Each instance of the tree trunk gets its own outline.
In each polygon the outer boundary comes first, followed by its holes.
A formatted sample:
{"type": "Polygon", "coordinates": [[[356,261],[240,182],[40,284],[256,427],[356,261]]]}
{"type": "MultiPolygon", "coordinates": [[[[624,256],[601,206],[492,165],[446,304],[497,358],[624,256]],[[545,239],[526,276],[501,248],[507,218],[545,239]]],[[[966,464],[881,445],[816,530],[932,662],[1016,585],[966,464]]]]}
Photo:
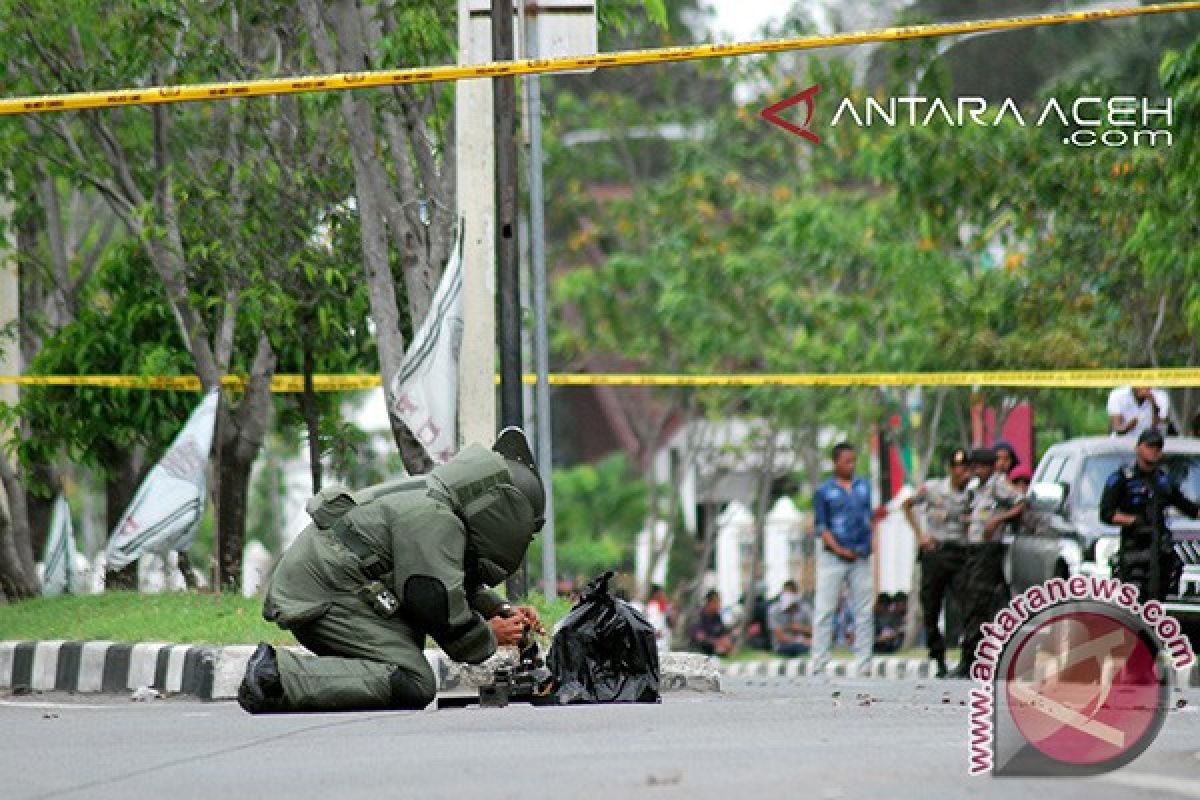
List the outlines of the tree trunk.
{"type": "Polygon", "coordinates": [[[409,473],[413,475],[424,474],[430,471],[434,465],[432,460],[421,443],[402,420],[394,414],[389,413],[389,422],[403,462],[409,473]]]}
{"type": "MultiPolygon", "coordinates": [[[[440,171],[424,121],[426,112],[400,86],[394,93],[401,117],[384,108],[381,137],[379,115],[368,98],[349,91],[340,94],[339,102],[351,147],[364,270],[392,431],[403,462],[411,475],[427,472],[433,465],[423,446],[391,411],[394,398],[390,381],[397,375],[406,349],[389,250],[390,241],[401,257],[411,326],[414,331],[426,316],[442,266],[452,245],[455,228],[453,158],[447,155],[440,171]],[[415,205],[415,198],[426,198],[429,227],[404,210],[415,205]]],[[[312,47],[322,68],[328,72],[361,70],[371,62],[372,54],[378,55],[383,27],[392,30],[390,11],[368,19],[361,5],[351,0],[322,4],[309,0],[300,5],[312,47]]]]}
{"type": "Polygon", "coordinates": [[[914,476],[914,484],[918,486],[925,481],[930,471],[934,466],[933,461],[936,457],[936,449],[939,437],[940,422],[946,399],[949,390],[945,387],[940,387],[935,390],[934,408],[927,425],[923,425],[925,442],[921,464],[918,474],[914,476]]]}
{"type": "Polygon", "coordinates": [[[314,495],[321,491],[322,477],[321,451],[319,433],[319,410],[316,395],[313,386],[314,363],[315,359],[310,338],[303,345],[303,392],[300,399],[301,407],[307,431],[312,489],[314,495]]]}
{"type": "Polygon", "coordinates": [[[271,381],[276,365],[276,356],[265,333],[261,333],[243,396],[235,412],[223,400],[219,406],[216,436],[216,510],[218,539],[217,556],[218,565],[217,584],[219,591],[240,591],[247,505],[251,469],[262,447],[268,426],[271,407],[271,381]]]}
{"type": "Polygon", "coordinates": [[[185,585],[189,591],[195,591],[197,588],[197,583],[189,555],[185,552],[177,552],[177,565],[185,585]]]}
{"type": "Polygon", "coordinates": [[[752,555],[748,590],[744,592],[743,613],[736,640],[740,644],[747,640],[750,626],[753,621],[757,598],[765,536],[765,526],[775,468],[776,435],[773,430],[768,430],[768,438],[764,451],[755,500],[752,555]]]}
{"type": "Polygon", "coordinates": [[[249,478],[255,456],[248,458],[240,454],[245,451],[235,442],[228,443],[221,462],[221,474],[218,489],[217,526],[220,531],[218,561],[220,591],[239,592],[241,587],[242,559],[244,546],[249,478]]]}
{"type": "Polygon", "coordinates": [[[0,501],[0,602],[15,601],[36,595],[38,591],[36,572],[32,564],[27,564],[20,554],[17,542],[29,538],[29,528],[27,514],[24,506],[25,494],[14,472],[4,457],[0,455],[0,478],[4,491],[0,501]]]}
{"type": "MultiPolygon", "coordinates": [[[[146,471],[144,454],[138,452],[113,454],[105,483],[106,510],[105,514],[107,530],[111,536],[132,500],[146,471]]],[[[106,570],[105,579],[106,590],[123,590],[136,591],[138,587],[138,562],[134,561],[123,568],[106,570]]]]}
{"type": "Polygon", "coordinates": [[[691,626],[696,617],[696,612],[700,608],[705,590],[704,579],[714,550],[717,532],[717,515],[715,506],[707,506],[701,526],[701,539],[697,561],[698,567],[692,579],[686,586],[681,584],[674,601],[677,611],[675,628],[672,634],[673,640],[687,643],[691,626]]]}
{"type": "Polygon", "coordinates": [[[33,562],[38,561],[43,553],[55,502],[62,485],[60,473],[53,464],[40,464],[27,471],[32,473],[27,483],[42,487],[47,487],[48,495],[26,488],[26,504],[29,528],[29,556],[33,562]]]}

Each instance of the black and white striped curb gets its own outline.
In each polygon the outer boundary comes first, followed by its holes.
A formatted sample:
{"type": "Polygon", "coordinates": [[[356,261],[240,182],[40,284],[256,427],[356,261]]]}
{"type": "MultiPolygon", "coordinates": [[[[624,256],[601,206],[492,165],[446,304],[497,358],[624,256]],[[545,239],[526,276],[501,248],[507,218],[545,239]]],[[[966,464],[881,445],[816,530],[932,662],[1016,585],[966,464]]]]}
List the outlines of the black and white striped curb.
{"type": "MultiPolygon", "coordinates": [[[[166,694],[182,694],[205,700],[234,699],[254,645],[200,646],[163,643],[121,643],[102,641],[0,641],[0,690],[123,694],[147,688],[166,694]]],[[[661,685],[664,690],[721,691],[717,660],[693,653],[664,653],[661,657],[661,685]]],[[[439,692],[478,690],[479,684],[489,679],[493,668],[514,661],[514,657],[505,650],[483,665],[471,666],[453,662],[437,649],[427,649],[425,655],[437,677],[439,692]]]]}
{"type": "MultiPolygon", "coordinates": [[[[813,676],[811,660],[807,658],[776,659],[726,663],[721,666],[721,674],[730,677],[786,677],[793,678],[813,676]]],[[[934,661],[919,658],[875,657],[870,660],[860,677],[892,679],[931,678],[936,674],[934,661]]],[[[1194,664],[1187,668],[1176,670],[1175,685],[1181,687],[1200,687],[1200,665],[1194,664]]],[[[829,662],[825,675],[835,677],[854,677],[851,661],[834,659],[829,662]]]]}
{"type": "MultiPolygon", "coordinates": [[[[800,657],[787,659],[779,658],[723,664],[722,673],[731,677],[735,676],[808,677],[813,675],[811,659],[800,657]]],[[[913,678],[929,678],[935,675],[934,661],[919,658],[875,657],[869,661],[860,677],[896,679],[913,678]]],[[[828,664],[825,675],[837,677],[854,676],[851,660],[832,659],[828,664]]]]}
{"type": "Polygon", "coordinates": [[[167,693],[187,694],[203,698],[213,698],[215,672],[216,648],[160,643],[121,643],[105,641],[0,641],[0,688],[48,691],[53,690],[87,693],[122,693],[148,687],[167,693]]]}

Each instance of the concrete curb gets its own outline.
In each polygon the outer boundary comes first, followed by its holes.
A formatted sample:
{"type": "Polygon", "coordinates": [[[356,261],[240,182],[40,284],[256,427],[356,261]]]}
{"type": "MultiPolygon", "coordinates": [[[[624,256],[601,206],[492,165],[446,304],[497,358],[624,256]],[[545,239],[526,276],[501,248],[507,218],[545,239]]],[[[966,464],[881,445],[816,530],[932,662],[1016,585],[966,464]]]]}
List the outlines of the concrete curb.
{"type": "MultiPolygon", "coordinates": [[[[54,641],[0,641],[0,690],[64,691],[82,693],[125,694],[147,687],[162,693],[185,695],[205,700],[233,699],[254,645],[200,646],[148,642],[54,641]]],[[[721,677],[810,677],[810,658],[775,659],[727,663],[699,654],[675,651],[661,654],[660,669],[662,691],[721,692],[721,677]]],[[[483,665],[472,666],[451,661],[438,649],[424,651],[437,679],[439,693],[475,691],[497,666],[514,663],[515,651],[503,650],[483,665]]],[[[934,662],[918,658],[876,657],[870,660],[865,677],[878,679],[933,678],[934,662]]],[[[1175,686],[1200,688],[1200,664],[1177,672],[1175,686]]],[[[850,660],[831,660],[826,674],[833,677],[852,677],[850,660]]]]}
{"type": "MultiPolygon", "coordinates": [[[[810,658],[805,657],[791,658],[767,658],[754,661],[736,662],[722,665],[722,673],[730,677],[741,676],[807,677],[813,675],[810,658]]],[[[868,663],[863,677],[893,679],[916,678],[932,678],[936,674],[934,662],[925,658],[872,657],[868,663]]],[[[825,674],[836,677],[852,677],[852,662],[847,659],[831,659],[825,674]]]]}
{"type": "MultiPolygon", "coordinates": [[[[0,690],[64,691],[83,693],[123,694],[147,687],[165,694],[182,694],[205,700],[234,699],[254,645],[199,646],[164,643],[122,643],[106,641],[52,641],[0,641],[0,690]]],[[[716,660],[696,653],[663,653],[660,664],[663,691],[720,691],[720,675],[716,660]]],[[[464,692],[478,689],[495,667],[515,662],[515,651],[503,650],[483,665],[471,666],[450,661],[440,650],[428,649],[424,653],[437,677],[439,692],[464,692]]]]}

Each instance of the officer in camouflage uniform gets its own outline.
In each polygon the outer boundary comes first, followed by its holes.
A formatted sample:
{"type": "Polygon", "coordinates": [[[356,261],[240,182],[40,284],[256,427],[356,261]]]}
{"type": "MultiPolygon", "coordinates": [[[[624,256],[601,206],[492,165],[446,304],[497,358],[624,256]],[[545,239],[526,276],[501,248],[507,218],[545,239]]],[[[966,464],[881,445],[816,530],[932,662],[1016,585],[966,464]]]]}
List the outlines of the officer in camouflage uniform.
{"type": "Polygon", "coordinates": [[[962,657],[954,677],[969,678],[976,648],[982,639],[982,625],[988,622],[996,610],[996,591],[1004,582],[1003,566],[1004,556],[1003,531],[1005,525],[1016,520],[1024,510],[1024,495],[1008,481],[1006,476],[995,470],[996,454],[992,448],[979,448],[972,451],[971,459],[976,475],[972,513],[967,532],[967,558],[964,591],[964,621],[962,657]]]}
{"type": "Polygon", "coordinates": [[[260,644],[249,661],[237,700],[250,713],[290,711],[423,708],[435,698],[436,680],[423,654],[425,635],[430,635],[451,659],[478,664],[493,654],[498,645],[516,644],[526,626],[541,628],[536,613],[530,608],[513,609],[487,587],[497,585],[518,568],[532,539],[543,523],[544,490],[524,434],[517,427],[504,430],[491,451],[474,444],[427,475],[403,479],[356,492],[330,486],[308,502],[313,521],[284,553],[272,575],[264,603],[263,617],[290,631],[316,658],[260,644]]]}
{"type": "Polygon", "coordinates": [[[1143,603],[1153,598],[1161,601],[1178,592],[1182,563],[1173,548],[1171,534],[1165,523],[1165,509],[1171,505],[1194,519],[1200,512],[1200,506],[1183,495],[1180,489],[1158,465],[1161,460],[1164,440],[1158,429],[1150,428],[1141,433],[1137,441],[1135,464],[1123,467],[1110,476],[1103,491],[1100,506],[1100,518],[1104,523],[1121,526],[1116,575],[1122,581],[1138,586],[1143,603]],[[1157,538],[1158,552],[1154,547],[1157,538]]]}
{"type": "Polygon", "coordinates": [[[925,482],[915,496],[906,499],[903,505],[905,515],[918,538],[921,583],[920,600],[930,657],[937,663],[937,677],[947,676],[945,657],[946,644],[939,622],[943,604],[948,598],[948,590],[956,595],[960,594],[966,558],[966,533],[971,511],[972,495],[967,486],[972,474],[967,451],[958,448],[952,452],[947,461],[948,477],[925,482]],[[923,505],[928,529],[924,530],[913,512],[914,505],[923,505]]]}

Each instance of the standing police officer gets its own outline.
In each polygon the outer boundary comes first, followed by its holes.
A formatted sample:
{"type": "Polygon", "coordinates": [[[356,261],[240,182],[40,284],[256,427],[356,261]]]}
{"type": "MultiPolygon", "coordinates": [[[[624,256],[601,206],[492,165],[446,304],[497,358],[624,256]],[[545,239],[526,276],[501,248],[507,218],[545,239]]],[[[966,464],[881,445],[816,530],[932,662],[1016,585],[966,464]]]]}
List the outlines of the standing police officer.
{"type": "Polygon", "coordinates": [[[974,501],[967,533],[968,549],[964,597],[964,622],[962,658],[954,677],[968,678],[975,655],[975,650],[982,639],[982,627],[995,611],[997,587],[1004,585],[1003,563],[1004,559],[1003,526],[1019,517],[1024,507],[1024,496],[1008,482],[1006,476],[995,470],[996,454],[992,448],[978,448],[970,454],[977,481],[974,490],[974,501]]]}
{"type": "Polygon", "coordinates": [[[1121,526],[1119,550],[1117,556],[1117,577],[1122,581],[1138,586],[1143,602],[1153,599],[1161,601],[1178,591],[1182,563],[1173,549],[1170,532],[1165,523],[1165,509],[1171,505],[1195,519],[1200,511],[1200,506],[1183,495],[1178,485],[1172,483],[1165,471],[1158,466],[1162,456],[1164,442],[1162,434],[1154,427],[1143,431],[1137,440],[1135,464],[1123,467],[1112,474],[1106,484],[1101,497],[1100,518],[1104,523],[1121,526]]]}
{"type": "Polygon", "coordinates": [[[966,535],[973,497],[967,487],[971,474],[968,453],[958,448],[952,452],[947,461],[948,477],[925,482],[916,495],[905,500],[903,506],[905,515],[917,536],[919,545],[920,579],[920,600],[930,657],[937,663],[937,677],[946,677],[945,640],[939,624],[943,603],[948,600],[947,589],[957,596],[962,588],[962,576],[966,560],[966,535]],[[917,503],[924,506],[928,530],[923,530],[912,510],[917,503]]]}
{"type": "Polygon", "coordinates": [[[307,504],[314,521],[283,554],[272,576],[264,604],[263,616],[290,631],[316,658],[260,644],[248,663],[237,701],[249,712],[423,708],[434,699],[437,682],[422,652],[426,634],[430,634],[451,659],[480,664],[501,645],[517,644],[526,626],[540,630],[541,623],[532,608],[513,609],[487,587],[497,585],[518,568],[532,539],[543,523],[544,491],[526,438],[517,427],[502,432],[491,451],[474,444],[427,475],[403,479],[352,493],[338,486],[323,490],[307,504]]]}

